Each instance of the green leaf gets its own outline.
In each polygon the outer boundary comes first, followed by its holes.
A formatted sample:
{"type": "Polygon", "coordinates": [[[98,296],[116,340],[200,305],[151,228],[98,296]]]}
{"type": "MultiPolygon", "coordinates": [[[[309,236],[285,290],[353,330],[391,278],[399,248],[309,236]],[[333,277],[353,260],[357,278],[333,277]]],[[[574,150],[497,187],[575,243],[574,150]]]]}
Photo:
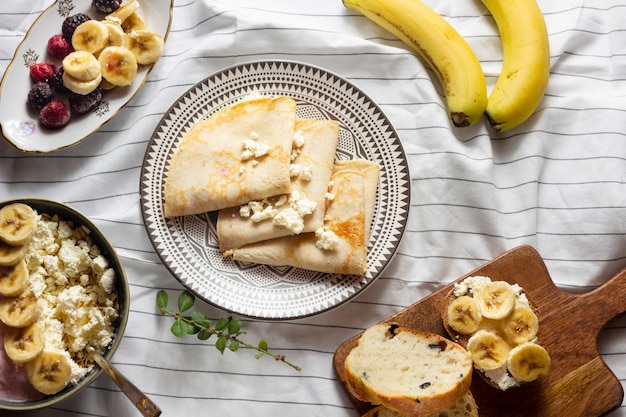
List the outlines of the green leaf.
{"type": "Polygon", "coordinates": [[[228,323],[228,330],[229,334],[233,334],[234,335],[238,334],[242,327],[242,323],[240,320],[234,319],[228,323]]]}
{"type": "Polygon", "coordinates": [[[235,340],[233,341],[232,341],[228,347],[230,351],[235,352],[239,349],[239,342],[235,340]]]}
{"type": "Polygon", "coordinates": [[[217,331],[221,331],[225,329],[228,325],[230,320],[232,319],[228,318],[223,318],[225,317],[221,318],[217,321],[215,328],[217,331]]]}
{"type": "Polygon", "coordinates": [[[214,333],[210,331],[204,329],[200,331],[197,336],[199,340],[208,340],[214,333]]]}
{"type": "Polygon", "coordinates": [[[195,297],[190,293],[186,291],[184,291],[179,295],[178,300],[178,306],[179,312],[183,312],[189,310],[193,305],[195,301],[195,297]]]}
{"type": "Polygon", "coordinates": [[[171,328],[171,332],[177,337],[181,338],[188,334],[187,328],[188,326],[186,322],[185,322],[181,319],[176,319],[172,325],[171,328]]]}
{"type": "Polygon", "coordinates": [[[260,340],[259,345],[258,343],[258,348],[263,351],[267,351],[268,349],[268,345],[266,341],[264,340],[260,340]]]}
{"type": "Polygon", "coordinates": [[[216,342],[216,346],[215,344],[216,349],[220,351],[223,354],[226,347],[226,341],[227,343],[226,337],[222,336],[220,336],[216,342]]]}
{"type": "Polygon", "coordinates": [[[192,311],[191,318],[192,320],[197,323],[205,322],[207,319],[206,315],[203,313],[199,311],[194,311],[193,313],[192,311]]]}
{"type": "Polygon", "coordinates": [[[167,292],[163,290],[159,290],[156,297],[157,305],[159,309],[163,310],[167,308],[168,302],[168,296],[167,292]]]}

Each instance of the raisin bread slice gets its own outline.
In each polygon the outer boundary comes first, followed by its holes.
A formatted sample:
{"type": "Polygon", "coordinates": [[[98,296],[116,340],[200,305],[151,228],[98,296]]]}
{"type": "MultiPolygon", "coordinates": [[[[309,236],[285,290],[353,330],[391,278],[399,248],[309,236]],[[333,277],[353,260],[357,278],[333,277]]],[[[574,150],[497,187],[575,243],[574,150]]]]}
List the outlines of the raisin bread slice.
{"type": "MultiPolygon", "coordinates": [[[[479,417],[478,408],[470,391],[469,391],[451,407],[445,410],[423,416],[424,417],[479,417]]],[[[383,406],[377,406],[362,416],[365,417],[407,417],[404,415],[398,413],[383,406]]]]}
{"type": "Polygon", "coordinates": [[[381,323],[371,327],[364,332],[359,339],[357,345],[347,356],[344,364],[346,376],[347,387],[353,396],[360,400],[383,406],[396,412],[410,416],[421,416],[442,411],[451,407],[467,393],[471,382],[473,365],[471,355],[461,346],[437,334],[420,331],[387,323],[381,323]]]}

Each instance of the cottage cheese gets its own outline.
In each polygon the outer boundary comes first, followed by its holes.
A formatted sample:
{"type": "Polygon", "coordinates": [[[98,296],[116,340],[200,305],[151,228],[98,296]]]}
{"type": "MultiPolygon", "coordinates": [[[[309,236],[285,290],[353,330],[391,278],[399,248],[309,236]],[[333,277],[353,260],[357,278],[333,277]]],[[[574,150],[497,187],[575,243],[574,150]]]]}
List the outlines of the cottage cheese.
{"type": "Polygon", "coordinates": [[[55,350],[68,355],[72,369],[72,383],[76,382],[92,369],[93,365],[87,353],[87,347],[92,347],[102,354],[112,341],[114,328],[113,323],[118,317],[118,309],[115,288],[116,276],[107,259],[101,254],[99,249],[91,240],[86,229],[76,228],[69,222],[38,214],[37,226],[29,244],[29,250],[26,258],[30,274],[30,289],[38,298],[42,306],[42,314],[38,320],[45,330],[46,338],[45,350],[55,350]]]}

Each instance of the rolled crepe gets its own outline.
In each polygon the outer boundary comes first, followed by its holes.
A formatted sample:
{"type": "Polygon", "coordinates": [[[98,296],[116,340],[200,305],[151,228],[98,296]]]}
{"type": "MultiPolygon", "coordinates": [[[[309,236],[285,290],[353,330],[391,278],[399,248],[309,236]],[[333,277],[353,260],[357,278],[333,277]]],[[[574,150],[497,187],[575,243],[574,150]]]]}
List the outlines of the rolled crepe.
{"type": "Polygon", "coordinates": [[[171,160],[164,187],[164,215],[168,217],[201,213],[240,205],[252,200],[258,200],[275,195],[289,193],[291,189],[289,166],[294,131],[296,104],[292,98],[282,97],[265,97],[243,101],[224,108],[196,124],[181,141],[171,160]]]}
{"type": "Polygon", "coordinates": [[[331,249],[321,248],[325,240],[314,232],[262,241],[229,252],[235,260],[239,261],[272,265],[287,265],[310,270],[331,273],[363,275],[367,269],[367,255],[370,227],[374,212],[379,174],[379,166],[375,163],[365,160],[337,161],[331,180],[330,193],[335,197],[327,203],[325,218],[324,231],[336,235],[335,247],[331,249]]]}
{"type": "Polygon", "coordinates": [[[292,187],[291,195],[315,203],[316,207],[312,213],[302,217],[301,229],[297,231],[273,221],[274,217],[285,210],[293,210],[288,200],[288,196],[278,196],[269,198],[266,205],[276,212],[274,216],[260,220],[253,220],[252,216],[240,216],[240,206],[219,211],[217,225],[217,234],[222,252],[238,248],[256,242],[300,233],[313,232],[323,226],[324,220],[326,195],[328,190],[328,186],[333,170],[336,149],[338,141],[339,127],[339,121],[307,119],[297,119],[295,123],[296,135],[300,135],[303,141],[302,146],[294,145],[293,151],[296,155],[291,163],[295,171],[291,177],[292,187]],[[303,171],[297,176],[298,170],[303,171]]]}

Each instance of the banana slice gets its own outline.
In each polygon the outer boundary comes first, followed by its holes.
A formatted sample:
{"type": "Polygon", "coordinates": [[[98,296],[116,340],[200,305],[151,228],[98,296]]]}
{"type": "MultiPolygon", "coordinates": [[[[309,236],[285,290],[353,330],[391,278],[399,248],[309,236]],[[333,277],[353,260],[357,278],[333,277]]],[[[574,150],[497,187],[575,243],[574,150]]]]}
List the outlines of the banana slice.
{"type": "Polygon", "coordinates": [[[26,204],[20,203],[13,203],[5,206],[0,209],[0,239],[9,245],[16,246],[25,244],[31,237],[35,229],[37,219],[35,211],[31,207],[26,204]]]}
{"type": "Polygon", "coordinates": [[[67,386],[71,379],[71,366],[68,357],[60,352],[44,350],[34,359],[25,365],[28,379],[33,386],[39,391],[44,394],[49,395],[57,393],[67,386]]]}
{"type": "Polygon", "coordinates": [[[100,84],[102,80],[102,75],[98,73],[97,77],[91,80],[84,81],[77,79],[66,73],[64,73],[62,77],[63,82],[64,86],[74,93],[82,95],[86,95],[90,93],[96,89],[100,84]]]}
{"type": "Polygon", "coordinates": [[[32,360],[43,351],[46,339],[43,327],[39,323],[35,323],[23,328],[15,328],[11,327],[7,329],[4,338],[4,348],[7,355],[15,364],[23,364],[32,360]]]}
{"type": "Polygon", "coordinates": [[[450,327],[461,334],[470,334],[476,332],[479,328],[482,320],[482,316],[477,303],[472,297],[464,295],[453,300],[449,305],[447,309],[447,321],[450,327]]]}
{"type": "Polygon", "coordinates": [[[467,345],[467,350],[471,352],[474,365],[478,368],[484,370],[492,370],[498,368],[506,363],[510,352],[510,348],[506,341],[496,334],[488,331],[480,330],[469,339],[467,345]]]}
{"type": "Polygon", "coordinates": [[[502,326],[503,331],[510,342],[514,345],[518,345],[531,340],[537,335],[539,325],[538,318],[534,312],[528,307],[522,305],[515,308],[511,314],[506,319],[502,326]]]}
{"type": "Polygon", "coordinates": [[[507,317],[512,311],[516,303],[516,296],[510,285],[505,281],[494,281],[486,285],[474,296],[478,304],[482,316],[491,319],[498,320],[507,317]]]}
{"type": "Polygon", "coordinates": [[[22,258],[17,264],[9,267],[0,266],[0,295],[7,297],[13,297],[19,295],[28,287],[29,273],[26,261],[22,258]]]}
{"type": "Polygon", "coordinates": [[[73,48],[77,51],[85,51],[94,54],[96,54],[106,47],[108,37],[109,33],[105,25],[100,21],[92,19],[80,24],[75,30],[71,40],[73,48]]]}
{"type": "Polygon", "coordinates": [[[64,71],[64,75],[69,76],[78,81],[91,81],[97,78],[101,73],[101,68],[97,58],[92,53],[85,51],[74,51],[69,54],[62,60],[62,64],[64,71]]]}
{"type": "Polygon", "coordinates": [[[149,65],[154,63],[162,56],[164,49],[164,39],[157,33],[147,29],[135,30],[125,35],[125,47],[131,51],[135,56],[137,63],[141,65],[149,65]]]}
{"type": "Polygon", "coordinates": [[[147,29],[147,25],[143,17],[139,13],[134,12],[123,21],[121,26],[125,33],[129,33],[133,31],[147,29]]]}
{"type": "Polygon", "coordinates": [[[134,13],[136,12],[139,7],[139,2],[136,0],[125,0],[120,6],[117,10],[105,16],[105,20],[109,20],[121,24],[134,13]]]}
{"type": "Polygon", "coordinates": [[[42,310],[41,305],[35,295],[28,289],[27,289],[18,296],[14,297],[7,297],[0,299],[0,321],[11,327],[24,327],[28,326],[36,321],[40,315],[42,310]]]}
{"type": "Polygon", "coordinates": [[[101,22],[104,24],[108,31],[108,36],[105,48],[106,47],[111,46],[123,46],[125,34],[121,26],[117,23],[110,21],[105,20],[101,22]]]}
{"type": "Polygon", "coordinates": [[[0,241],[0,266],[14,266],[23,258],[26,253],[28,245],[12,246],[0,241]]]}
{"type": "Polygon", "coordinates": [[[551,365],[551,359],[546,349],[539,345],[531,342],[527,342],[513,348],[510,352],[507,364],[508,371],[517,379],[527,382],[531,382],[548,373],[551,365]]]}
{"type": "Polygon", "coordinates": [[[138,66],[135,56],[131,51],[124,47],[116,46],[112,46],[104,49],[100,54],[98,58],[101,68],[103,78],[115,86],[121,86],[130,85],[136,76],[138,66]]]}

